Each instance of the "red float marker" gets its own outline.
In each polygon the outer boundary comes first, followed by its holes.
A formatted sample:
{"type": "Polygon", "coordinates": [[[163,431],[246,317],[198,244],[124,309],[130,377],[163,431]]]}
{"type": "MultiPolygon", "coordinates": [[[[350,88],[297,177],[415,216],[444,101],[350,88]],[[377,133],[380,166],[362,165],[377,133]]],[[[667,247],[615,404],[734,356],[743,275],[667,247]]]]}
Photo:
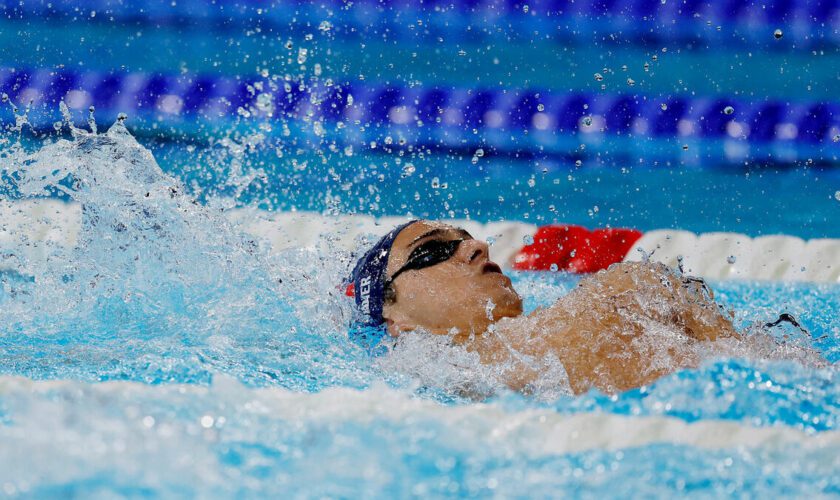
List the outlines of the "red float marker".
{"type": "Polygon", "coordinates": [[[512,267],[516,270],[551,270],[554,264],[560,270],[578,273],[590,273],[605,269],[614,263],[622,262],[634,243],[642,237],[642,232],[632,229],[600,229],[590,230],[580,226],[570,225],[550,225],[539,228],[535,234],[533,243],[525,246],[515,255],[512,267]]]}

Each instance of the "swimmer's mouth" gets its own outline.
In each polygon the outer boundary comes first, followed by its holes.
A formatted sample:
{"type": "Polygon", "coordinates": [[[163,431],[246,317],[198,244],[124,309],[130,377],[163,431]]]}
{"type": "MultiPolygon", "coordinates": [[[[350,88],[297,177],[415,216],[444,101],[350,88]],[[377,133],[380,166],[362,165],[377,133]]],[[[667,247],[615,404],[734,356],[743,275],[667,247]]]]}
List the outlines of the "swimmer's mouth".
{"type": "Polygon", "coordinates": [[[496,264],[492,262],[487,262],[482,268],[482,273],[497,273],[501,274],[502,272],[501,268],[496,264]]]}

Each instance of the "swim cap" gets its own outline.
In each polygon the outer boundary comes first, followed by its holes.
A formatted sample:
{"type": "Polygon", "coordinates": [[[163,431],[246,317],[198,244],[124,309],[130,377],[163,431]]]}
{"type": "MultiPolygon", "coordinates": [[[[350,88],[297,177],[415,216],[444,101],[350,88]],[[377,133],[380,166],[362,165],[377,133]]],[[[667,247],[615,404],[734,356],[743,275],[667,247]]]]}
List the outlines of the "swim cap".
{"type": "Polygon", "coordinates": [[[383,312],[387,263],[394,240],[403,229],[417,220],[413,220],[396,227],[385,235],[359,259],[351,275],[351,283],[346,294],[354,296],[359,317],[356,322],[357,326],[378,327],[384,323],[383,312]]]}

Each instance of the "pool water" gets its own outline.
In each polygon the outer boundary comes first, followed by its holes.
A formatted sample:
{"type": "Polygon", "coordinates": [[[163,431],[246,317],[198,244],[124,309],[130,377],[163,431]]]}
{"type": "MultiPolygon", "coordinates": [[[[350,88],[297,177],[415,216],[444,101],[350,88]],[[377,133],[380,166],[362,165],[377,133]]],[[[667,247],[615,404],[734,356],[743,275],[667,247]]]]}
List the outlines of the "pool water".
{"type": "Polygon", "coordinates": [[[328,154],[326,164],[316,155],[296,155],[297,165],[306,164],[303,170],[289,162],[275,161],[275,151],[257,150],[245,156],[250,166],[265,176],[240,190],[219,180],[230,177],[230,150],[218,146],[187,151],[182,145],[154,141],[150,145],[163,169],[184,180],[198,196],[219,195],[235,198],[241,205],[255,204],[269,210],[303,210],[371,214],[377,216],[411,214],[428,219],[465,218],[481,221],[517,220],[535,224],[568,223],[591,227],[629,227],[644,231],[667,228],[698,232],[730,231],[756,236],[782,233],[807,239],[840,237],[836,222],[840,216],[840,202],[834,195],[840,184],[840,170],[832,167],[760,165],[707,165],[688,167],[681,163],[642,164],[631,159],[587,162],[576,167],[575,161],[520,159],[501,156],[483,157],[476,165],[472,155],[434,155],[424,158],[409,153],[400,161],[400,154],[328,154]],[[413,173],[406,176],[405,163],[413,165],[413,173]]]}
{"type": "MultiPolygon", "coordinates": [[[[528,397],[511,394],[497,384],[486,398],[475,400],[434,381],[391,369],[347,338],[348,300],[336,291],[336,283],[349,271],[350,257],[325,245],[273,254],[229,225],[217,203],[194,204],[119,123],[106,134],[92,135],[75,129],[74,138],[27,148],[14,144],[5,150],[18,195],[35,196],[58,186],[85,207],[79,247],[69,250],[56,247],[47,267],[30,268],[28,274],[3,273],[0,315],[0,434],[2,438],[0,485],[7,494],[31,496],[262,496],[278,494],[344,496],[465,495],[542,496],[564,491],[579,497],[612,494],[620,483],[622,495],[662,496],[788,493],[799,496],[830,496],[840,493],[837,421],[840,412],[836,365],[742,349],[730,357],[709,359],[699,369],[679,371],[647,387],[612,396],[593,392],[576,398],[554,390],[528,397]]],[[[787,341],[813,347],[831,364],[840,360],[840,288],[836,285],[728,282],[712,284],[721,302],[734,310],[740,328],[774,319],[781,311],[795,315],[811,334],[787,341]]],[[[569,291],[579,278],[561,273],[513,275],[529,311],[569,291]]],[[[458,376],[459,369],[434,356],[425,359],[441,380],[458,376]]]]}
{"type": "MultiPolygon", "coordinates": [[[[840,124],[837,120],[837,9],[831,2],[543,2],[317,2],[95,2],[86,6],[58,0],[48,3],[0,2],[0,93],[9,93],[0,106],[0,203],[54,197],[83,206],[77,246],[47,245],[45,263],[25,260],[32,242],[0,226],[0,495],[28,498],[502,497],[840,497],[840,284],[729,281],[709,283],[751,342],[717,349],[696,369],[682,370],[627,393],[570,395],[559,368],[527,397],[504,389],[497,372],[441,339],[413,335],[389,354],[373,355],[347,337],[352,305],[338,288],[353,266],[353,255],[335,248],[328,234],[316,246],[272,252],[268,244],[247,235],[225,215],[232,208],[385,216],[389,215],[621,227],[840,239],[840,124]],[[683,98],[689,123],[657,135],[635,130],[552,130],[546,149],[530,125],[498,129],[392,123],[387,102],[380,117],[322,119],[323,91],[346,83],[364,89],[440,90],[461,96],[484,89],[501,99],[542,91],[558,102],[571,94],[612,100],[628,96],[656,112],[683,98]],[[254,103],[199,112],[183,103],[187,96],[159,82],[168,79],[268,85],[247,90],[254,103]],[[754,332],[783,313],[794,315],[808,333],[784,325],[767,331],[779,345],[754,332]],[[280,113],[285,84],[302,86],[311,100],[280,113]],[[737,129],[698,133],[707,118],[719,125],[742,119],[737,129]],[[748,122],[777,103],[784,119],[748,122]],[[815,125],[808,111],[823,103],[827,114],[815,125]],[[713,107],[728,100],[746,105],[728,113],[713,107]],[[112,104],[96,102],[98,87],[105,88],[112,104]],[[187,111],[171,113],[164,96],[187,111]]],[[[511,273],[528,311],[554,303],[582,279],[569,273],[511,273]]]]}

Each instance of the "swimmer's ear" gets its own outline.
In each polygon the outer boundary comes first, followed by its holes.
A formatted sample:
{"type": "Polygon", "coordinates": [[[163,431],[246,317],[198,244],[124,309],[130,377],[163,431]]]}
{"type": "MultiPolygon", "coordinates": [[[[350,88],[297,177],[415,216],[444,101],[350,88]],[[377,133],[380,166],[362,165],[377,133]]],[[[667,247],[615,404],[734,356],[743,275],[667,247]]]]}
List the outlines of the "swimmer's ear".
{"type": "Polygon", "coordinates": [[[414,330],[418,327],[415,324],[406,318],[399,312],[392,309],[390,311],[386,311],[385,323],[389,334],[393,337],[398,337],[402,332],[414,330]]]}

